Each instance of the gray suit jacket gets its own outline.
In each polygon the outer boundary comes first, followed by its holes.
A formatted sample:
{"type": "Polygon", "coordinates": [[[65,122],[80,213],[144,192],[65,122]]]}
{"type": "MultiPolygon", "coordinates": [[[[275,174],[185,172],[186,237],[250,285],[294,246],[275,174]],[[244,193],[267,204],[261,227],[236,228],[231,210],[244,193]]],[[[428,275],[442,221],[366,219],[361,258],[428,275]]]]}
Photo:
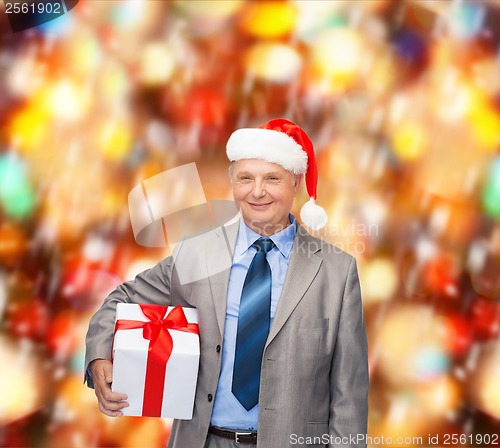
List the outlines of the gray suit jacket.
{"type": "MultiPolygon", "coordinates": [[[[355,259],[331,245],[308,234],[300,225],[293,246],[287,275],[263,356],[259,397],[258,448],[278,448],[290,446],[366,446],[368,378],[367,347],[364,318],[355,259]]],[[[176,448],[203,448],[206,438],[221,366],[221,346],[223,342],[227,292],[232,256],[238,229],[237,223],[183,241],[171,256],[113,291],[91,320],[87,337],[86,367],[94,358],[110,359],[116,303],[120,302],[149,303],[194,307],[198,308],[201,351],[193,420],[174,421],[169,446],[176,448]]]]}

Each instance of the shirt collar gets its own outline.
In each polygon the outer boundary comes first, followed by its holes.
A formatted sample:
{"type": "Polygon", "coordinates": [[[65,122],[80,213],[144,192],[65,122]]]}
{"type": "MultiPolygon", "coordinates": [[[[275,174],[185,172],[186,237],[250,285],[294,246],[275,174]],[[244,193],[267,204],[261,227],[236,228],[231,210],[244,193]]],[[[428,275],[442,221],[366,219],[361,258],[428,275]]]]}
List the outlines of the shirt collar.
{"type": "MultiPolygon", "coordinates": [[[[297,226],[296,218],[291,214],[289,214],[290,225],[281,231],[274,234],[269,237],[274,243],[283,256],[288,259],[290,255],[291,250],[295,237],[297,226]]],[[[245,224],[242,217],[240,218],[238,235],[235,248],[235,253],[239,255],[243,255],[255,241],[263,237],[251,229],[245,224]]]]}

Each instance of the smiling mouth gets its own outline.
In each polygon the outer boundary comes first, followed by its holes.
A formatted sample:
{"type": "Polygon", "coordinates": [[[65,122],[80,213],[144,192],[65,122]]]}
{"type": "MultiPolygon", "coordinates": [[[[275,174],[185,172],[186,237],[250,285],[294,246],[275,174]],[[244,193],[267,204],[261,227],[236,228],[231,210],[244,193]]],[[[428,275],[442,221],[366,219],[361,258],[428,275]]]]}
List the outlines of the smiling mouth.
{"type": "Polygon", "coordinates": [[[273,203],[249,203],[251,202],[247,203],[252,207],[257,209],[264,208],[267,206],[271,205],[273,203]]]}

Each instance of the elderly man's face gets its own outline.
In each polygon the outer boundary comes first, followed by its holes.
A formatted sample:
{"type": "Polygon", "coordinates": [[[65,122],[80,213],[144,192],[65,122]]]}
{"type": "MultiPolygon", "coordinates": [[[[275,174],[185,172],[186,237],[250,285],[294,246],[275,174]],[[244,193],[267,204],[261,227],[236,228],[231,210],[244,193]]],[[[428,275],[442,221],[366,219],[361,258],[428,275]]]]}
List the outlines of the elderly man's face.
{"type": "Polygon", "coordinates": [[[289,225],[289,213],[292,207],[294,198],[301,180],[301,176],[296,176],[275,163],[271,163],[256,159],[245,159],[234,162],[232,169],[232,183],[234,199],[240,208],[244,222],[252,229],[262,235],[270,235],[280,231],[289,225]]]}

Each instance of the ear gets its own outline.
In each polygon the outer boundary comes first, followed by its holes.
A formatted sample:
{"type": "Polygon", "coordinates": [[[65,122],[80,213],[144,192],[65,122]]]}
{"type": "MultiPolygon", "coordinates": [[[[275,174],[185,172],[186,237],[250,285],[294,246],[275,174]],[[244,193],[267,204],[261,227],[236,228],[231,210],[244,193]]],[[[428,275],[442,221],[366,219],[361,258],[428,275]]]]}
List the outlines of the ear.
{"type": "Polygon", "coordinates": [[[302,182],[304,175],[302,174],[298,174],[293,176],[295,177],[294,184],[296,190],[297,190],[302,182]]]}

